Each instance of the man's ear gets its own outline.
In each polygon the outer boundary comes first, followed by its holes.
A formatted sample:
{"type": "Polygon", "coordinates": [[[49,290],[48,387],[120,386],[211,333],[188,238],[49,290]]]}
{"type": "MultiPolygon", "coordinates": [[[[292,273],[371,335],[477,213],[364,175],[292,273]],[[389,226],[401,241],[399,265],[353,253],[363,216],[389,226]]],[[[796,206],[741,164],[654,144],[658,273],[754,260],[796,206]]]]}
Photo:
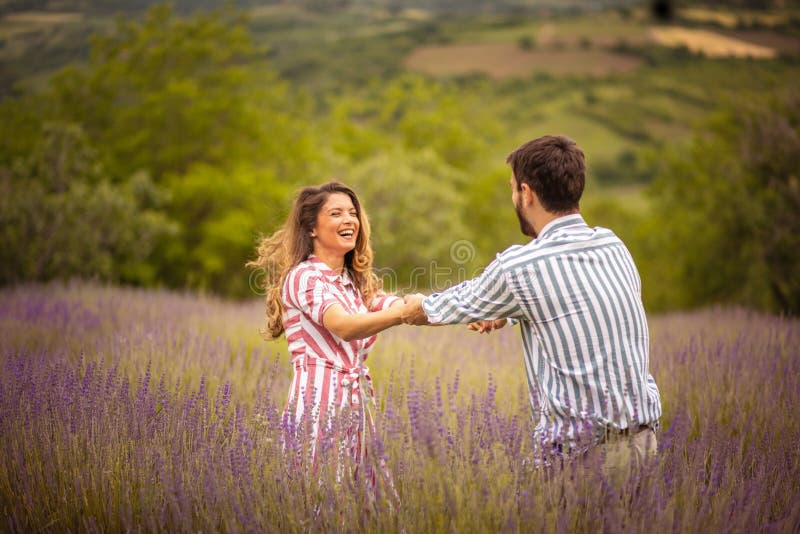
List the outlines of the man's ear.
{"type": "Polygon", "coordinates": [[[521,183],[520,186],[520,193],[523,206],[527,207],[531,206],[537,202],[538,200],[535,193],[527,183],[521,183]]]}

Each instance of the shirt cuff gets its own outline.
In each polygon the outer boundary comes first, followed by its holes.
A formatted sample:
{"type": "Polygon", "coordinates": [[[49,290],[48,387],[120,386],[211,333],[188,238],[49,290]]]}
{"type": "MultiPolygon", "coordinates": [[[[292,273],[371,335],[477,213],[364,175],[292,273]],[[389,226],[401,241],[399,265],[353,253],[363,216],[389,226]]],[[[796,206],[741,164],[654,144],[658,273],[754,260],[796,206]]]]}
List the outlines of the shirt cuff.
{"type": "Polygon", "coordinates": [[[382,309],[387,309],[392,306],[392,305],[398,301],[402,301],[404,300],[400,297],[392,295],[390,295],[386,297],[386,299],[382,304],[382,309]]]}
{"type": "Polygon", "coordinates": [[[434,324],[441,323],[442,317],[435,314],[431,309],[432,305],[430,301],[432,296],[427,296],[422,302],[422,308],[428,319],[429,323],[434,324]]]}
{"type": "Polygon", "coordinates": [[[370,307],[370,311],[373,312],[385,310],[392,306],[395,302],[404,300],[402,298],[394,295],[383,294],[374,298],[370,307]]]}

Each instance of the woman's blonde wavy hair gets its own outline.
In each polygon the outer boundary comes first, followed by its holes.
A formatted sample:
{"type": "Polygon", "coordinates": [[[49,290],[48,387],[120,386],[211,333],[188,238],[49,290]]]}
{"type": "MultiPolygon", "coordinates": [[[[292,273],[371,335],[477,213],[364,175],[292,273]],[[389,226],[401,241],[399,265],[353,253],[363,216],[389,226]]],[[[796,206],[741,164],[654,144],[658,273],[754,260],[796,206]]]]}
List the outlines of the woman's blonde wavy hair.
{"type": "Polygon", "coordinates": [[[274,339],[280,336],[284,331],[283,319],[284,307],[282,292],[283,285],[290,270],[307,259],[313,253],[313,240],[310,234],[316,225],[318,213],[330,195],[336,193],[342,193],[349,196],[357,212],[360,228],[354,249],[345,254],[345,265],[359,290],[365,305],[369,307],[376,293],[380,288],[380,283],[372,269],[373,255],[370,243],[370,226],[366,215],[355,192],[349,187],[339,181],[331,181],[321,185],[305,187],[299,192],[289,217],[282,227],[270,236],[260,239],[257,249],[258,258],[249,262],[245,266],[261,271],[264,281],[260,284],[266,293],[266,330],[261,333],[267,339],[274,339]]]}

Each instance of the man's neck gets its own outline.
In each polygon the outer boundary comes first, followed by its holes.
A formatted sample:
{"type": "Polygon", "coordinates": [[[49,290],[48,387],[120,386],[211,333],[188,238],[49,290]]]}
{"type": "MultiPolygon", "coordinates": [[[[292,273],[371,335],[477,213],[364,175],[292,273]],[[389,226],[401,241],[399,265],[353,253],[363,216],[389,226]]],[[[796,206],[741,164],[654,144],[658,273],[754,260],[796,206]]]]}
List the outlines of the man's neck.
{"type": "Polygon", "coordinates": [[[538,211],[540,212],[533,214],[533,225],[537,235],[540,235],[542,230],[549,224],[555,220],[564,217],[572,215],[579,214],[579,210],[575,210],[567,213],[554,213],[543,210],[538,211]]]}

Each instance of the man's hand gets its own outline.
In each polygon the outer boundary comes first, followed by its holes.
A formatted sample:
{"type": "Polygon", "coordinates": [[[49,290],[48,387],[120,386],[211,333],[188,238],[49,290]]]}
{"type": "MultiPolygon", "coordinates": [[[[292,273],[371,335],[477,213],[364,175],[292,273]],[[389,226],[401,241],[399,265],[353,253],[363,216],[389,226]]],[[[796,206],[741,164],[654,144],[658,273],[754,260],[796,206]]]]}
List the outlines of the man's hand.
{"type": "Polygon", "coordinates": [[[495,320],[484,320],[471,323],[467,326],[469,330],[477,331],[479,333],[488,333],[494,330],[502,328],[506,325],[508,319],[499,319],[495,320]]]}
{"type": "Polygon", "coordinates": [[[426,315],[422,307],[422,302],[426,296],[422,294],[419,293],[411,295],[404,296],[404,305],[401,314],[403,323],[413,325],[426,325],[430,324],[426,315]]]}

